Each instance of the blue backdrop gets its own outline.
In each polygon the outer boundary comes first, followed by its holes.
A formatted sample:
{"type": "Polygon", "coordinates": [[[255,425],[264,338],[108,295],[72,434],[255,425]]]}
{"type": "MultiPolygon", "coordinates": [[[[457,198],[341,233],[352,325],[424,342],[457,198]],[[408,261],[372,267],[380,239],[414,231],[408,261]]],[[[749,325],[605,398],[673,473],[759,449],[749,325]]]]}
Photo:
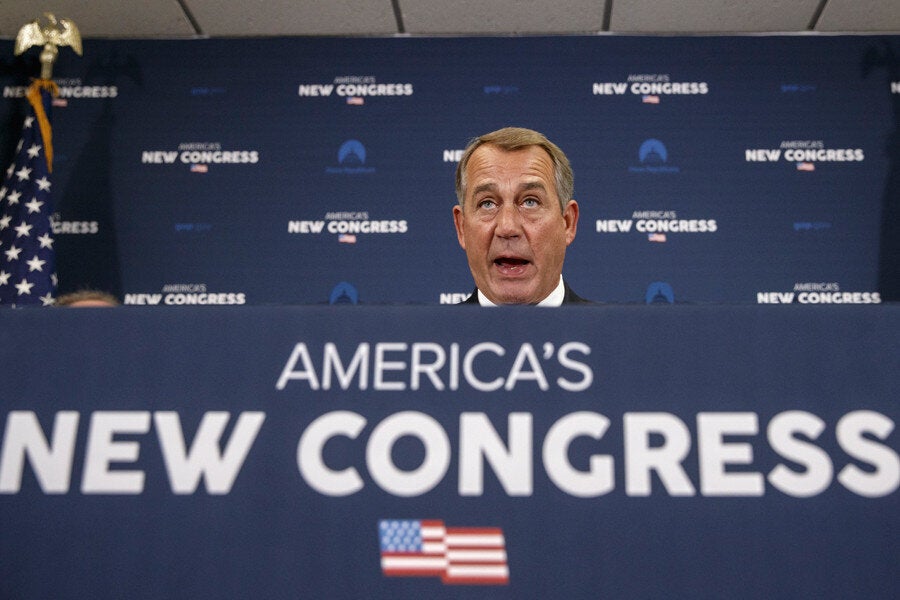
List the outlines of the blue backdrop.
{"type": "MultiPolygon", "coordinates": [[[[871,303],[898,298],[900,45],[896,36],[600,37],[239,39],[174,41],[86,40],[84,59],[64,48],[54,71],[62,92],[54,113],[56,230],[60,292],[93,286],[116,292],[126,303],[315,304],[337,299],[370,304],[454,302],[473,287],[452,227],[453,174],[460,151],[471,137],[510,124],[540,129],[567,151],[574,167],[582,220],[565,271],[581,296],[617,304],[650,300],[703,303],[822,302],[871,303]]],[[[23,89],[38,70],[35,49],[23,57],[3,59],[1,113],[3,163],[10,159],[24,109],[23,89]]],[[[11,42],[0,54],[11,58],[11,42]]]]}

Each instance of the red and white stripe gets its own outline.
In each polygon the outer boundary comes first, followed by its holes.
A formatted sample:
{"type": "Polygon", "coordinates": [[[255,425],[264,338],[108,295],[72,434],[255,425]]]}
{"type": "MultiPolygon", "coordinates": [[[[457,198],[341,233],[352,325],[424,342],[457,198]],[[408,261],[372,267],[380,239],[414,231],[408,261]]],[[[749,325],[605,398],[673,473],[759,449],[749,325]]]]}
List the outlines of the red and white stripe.
{"type": "Polygon", "coordinates": [[[442,578],[444,583],[457,584],[476,584],[480,585],[493,584],[501,585],[509,583],[509,572],[504,537],[501,528],[479,527],[481,528],[448,528],[445,533],[447,562],[446,572],[442,578]]]}

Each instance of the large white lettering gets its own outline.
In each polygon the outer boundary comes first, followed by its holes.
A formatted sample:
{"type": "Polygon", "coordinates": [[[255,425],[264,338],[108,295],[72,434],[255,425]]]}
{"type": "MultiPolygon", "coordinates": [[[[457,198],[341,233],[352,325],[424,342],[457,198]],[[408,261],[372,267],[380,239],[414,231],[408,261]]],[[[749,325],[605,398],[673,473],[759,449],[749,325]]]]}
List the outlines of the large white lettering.
{"type": "Polygon", "coordinates": [[[78,412],[66,411],[56,413],[51,444],[47,442],[35,413],[23,411],[10,412],[7,419],[0,459],[0,493],[18,493],[20,489],[26,457],[29,461],[44,493],[51,494],[65,494],[69,488],[79,417],[78,412]]]}
{"type": "MultiPolygon", "coordinates": [[[[418,410],[393,413],[374,423],[356,412],[341,410],[321,414],[301,429],[296,454],[297,469],[308,487],[326,496],[349,496],[373,484],[390,495],[406,497],[424,496],[445,482],[453,454],[457,455],[459,496],[482,496],[490,485],[509,496],[532,496],[539,468],[560,491],[578,498],[594,498],[612,493],[622,480],[626,496],[764,496],[768,488],[799,499],[819,495],[838,485],[859,497],[880,498],[897,492],[900,487],[900,457],[896,448],[895,422],[884,414],[869,410],[852,411],[831,425],[815,414],[794,410],[775,414],[763,429],[756,412],[702,412],[695,414],[695,430],[677,415],[665,412],[630,412],[622,415],[619,429],[610,433],[612,421],[603,414],[583,410],[562,415],[542,434],[536,430],[531,412],[510,412],[501,428],[485,412],[461,412],[451,440],[446,423],[418,410]],[[408,456],[397,453],[411,442],[421,449],[408,456]]],[[[227,436],[231,413],[216,411],[204,413],[190,442],[183,426],[183,417],[174,411],[97,411],[84,418],[76,411],[60,411],[42,425],[34,411],[9,411],[0,446],[0,494],[19,494],[24,486],[37,485],[44,494],[69,494],[73,477],[81,475],[81,494],[143,494],[148,460],[139,460],[144,447],[159,449],[172,494],[195,494],[203,481],[208,494],[230,494],[267,418],[263,412],[240,412],[227,436]],[[159,444],[143,443],[153,428],[159,444]],[[79,423],[85,423],[82,443],[78,443],[79,423]],[[80,473],[76,453],[85,453],[80,473]]],[[[426,377],[442,360],[418,360],[426,377]]],[[[421,349],[436,357],[441,353],[432,347],[421,349]]]]}
{"type": "Polygon", "coordinates": [[[797,497],[810,497],[823,492],[831,483],[833,472],[833,464],[827,453],[819,447],[797,438],[794,434],[801,434],[812,440],[817,440],[827,425],[818,416],[802,411],[788,411],[775,416],[770,422],[768,428],[768,438],[770,446],[781,456],[803,467],[806,471],[799,473],[782,464],[777,465],[768,475],[768,481],[776,488],[786,494],[797,497]]]}
{"type": "Polygon", "coordinates": [[[300,473],[308,485],[323,495],[334,496],[344,496],[352,494],[362,489],[364,484],[357,470],[350,466],[340,470],[336,470],[326,465],[323,455],[324,444],[333,437],[340,436],[356,439],[366,425],[366,418],[349,411],[335,411],[319,417],[307,427],[300,439],[297,452],[297,462],[300,473]]]}
{"type": "Polygon", "coordinates": [[[726,469],[727,464],[751,465],[753,461],[752,447],[747,442],[738,442],[726,443],[723,438],[727,435],[756,435],[758,431],[758,419],[755,413],[709,413],[698,415],[697,421],[700,468],[701,491],[704,496],[762,496],[765,488],[761,473],[729,473],[726,469]]]}
{"type": "MultiPolygon", "coordinates": [[[[201,478],[205,478],[207,492],[214,494],[228,494],[257,436],[265,417],[261,412],[241,412],[222,453],[219,444],[231,415],[225,412],[209,412],[204,415],[190,447],[185,441],[179,415],[173,412],[164,411],[152,414],[172,493],[191,494],[195,492],[201,478]]],[[[53,428],[52,441],[48,442],[35,414],[29,411],[13,411],[8,414],[0,455],[0,494],[20,493],[26,463],[30,465],[43,492],[49,494],[69,493],[75,456],[79,413],[64,410],[56,414],[53,428]]],[[[126,469],[122,465],[133,464],[140,458],[141,442],[135,437],[147,434],[151,427],[151,413],[146,411],[97,411],[90,415],[80,491],[84,494],[142,494],[145,486],[145,473],[138,469],[126,469]],[[133,439],[120,439],[129,435],[133,439]]]]}
{"type": "Polygon", "coordinates": [[[92,414],[88,438],[81,492],[87,494],[140,494],[143,490],[145,475],[141,470],[110,469],[111,463],[135,463],[139,457],[140,447],[138,441],[118,441],[114,439],[115,434],[146,434],[150,427],[150,413],[145,411],[100,411],[92,414]]]}
{"type": "Polygon", "coordinates": [[[873,411],[856,411],[843,416],[836,426],[836,434],[842,449],[854,458],[872,467],[871,472],[862,469],[854,464],[849,464],[842,469],[838,475],[838,480],[849,490],[859,495],[873,498],[885,496],[896,491],[900,485],[900,458],[893,449],[868,439],[864,435],[869,434],[881,440],[885,440],[895,427],[894,422],[885,416],[873,411]]]}
{"type": "Polygon", "coordinates": [[[431,490],[442,480],[448,469],[450,461],[450,443],[446,433],[439,423],[431,416],[417,412],[409,411],[391,415],[376,426],[370,438],[366,453],[366,463],[372,477],[384,490],[399,496],[418,496],[431,490]],[[425,458],[419,467],[410,471],[401,470],[394,463],[391,455],[394,443],[404,436],[412,436],[421,441],[425,450],[425,458]]]}
{"type": "Polygon", "coordinates": [[[154,416],[154,423],[158,433],[162,453],[173,491],[177,494],[194,494],[201,478],[205,477],[207,491],[212,494],[228,494],[265,419],[264,412],[243,413],[239,416],[230,439],[223,453],[220,452],[220,440],[231,416],[226,412],[208,412],[203,417],[189,452],[186,447],[179,414],[173,412],[156,412],[154,416]]]}
{"type": "Polygon", "coordinates": [[[468,433],[460,439],[459,484],[459,494],[465,496],[479,496],[483,494],[484,484],[483,458],[490,464],[507,494],[511,496],[530,496],[533,488],[532,447],[532,415],[528,413],[514,413],[509,415],[508,422],[509,447],[507,447],[486,415],[482,413],[463,413],[460,418],[460,429],[468,433]]]}
{"type": "Polygon", "coordinates": [[[649,496],[651,492],[651,473],[656,472],[668,492],[674,496],[693,496],[696,492],[682,465],[691,447],[690,433],[686,425],[674,415],[666,413],[631,413],[624,416],[625,440],[626,487],[628,495],[639,496],[649,496]],[[660,445],[654,447],[651,443],[651,435],[661,437],[663,441],[660,445]]]}
{"type": "Polygon", "coordinates": [[[614,465],[613,457],[596,455],[590,457],[588,472],[579,471],[572,466],[568,457],[569,447],[575,438],[584,436],[598,440],[602,438],[610,425],[609,419],[599,413],[585,412],[577,412],[565,416],[557,421],[550,429],[545,437],[542,454],[545,468],[550,479],[563,491],[576,497],[597,497],[608,493],[615,488],[614,465]]]}

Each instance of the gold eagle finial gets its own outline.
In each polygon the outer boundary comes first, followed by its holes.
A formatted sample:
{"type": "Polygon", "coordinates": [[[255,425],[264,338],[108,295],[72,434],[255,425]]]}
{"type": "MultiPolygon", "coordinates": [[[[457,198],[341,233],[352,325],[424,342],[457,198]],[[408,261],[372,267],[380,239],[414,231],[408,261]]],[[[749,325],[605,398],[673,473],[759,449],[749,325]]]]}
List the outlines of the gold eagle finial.
{"type": "Polygon", "coordinates": [[[57,19],[52,13],[44,13],[44,19],[37,19],[23,26],[17,34],[13,53],[17,56],[33,46],[43,46],[40,58],[42,65],[41,78],[50,80],[52,73],[52,66],[58,54],[57,46],[70,46],[78,55],[82,55],[82,45],[80,32],[74,22],[68,19],[57,19]]]}

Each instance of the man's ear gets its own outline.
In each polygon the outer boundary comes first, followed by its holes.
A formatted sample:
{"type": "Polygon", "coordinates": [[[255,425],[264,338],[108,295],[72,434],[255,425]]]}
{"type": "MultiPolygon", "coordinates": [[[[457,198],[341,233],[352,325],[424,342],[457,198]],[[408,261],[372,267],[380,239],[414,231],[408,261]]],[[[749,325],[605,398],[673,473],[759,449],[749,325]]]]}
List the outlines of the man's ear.
{"type": "Polygon", "coordinates": [[[574,200],[570,200],[567,204],[563,213],[566,229],[566,244],[569,245],[575,239],[579,214],[579,208],[577,202],[574,200]]]}
{"type": "Polygon", "coordinates": [[[464,226],[463,211],[461,206],[458,204],[453,207],[454,222],[457,234],[459,245],[465,250],[466,246],[465,245],[464,226]]]}

